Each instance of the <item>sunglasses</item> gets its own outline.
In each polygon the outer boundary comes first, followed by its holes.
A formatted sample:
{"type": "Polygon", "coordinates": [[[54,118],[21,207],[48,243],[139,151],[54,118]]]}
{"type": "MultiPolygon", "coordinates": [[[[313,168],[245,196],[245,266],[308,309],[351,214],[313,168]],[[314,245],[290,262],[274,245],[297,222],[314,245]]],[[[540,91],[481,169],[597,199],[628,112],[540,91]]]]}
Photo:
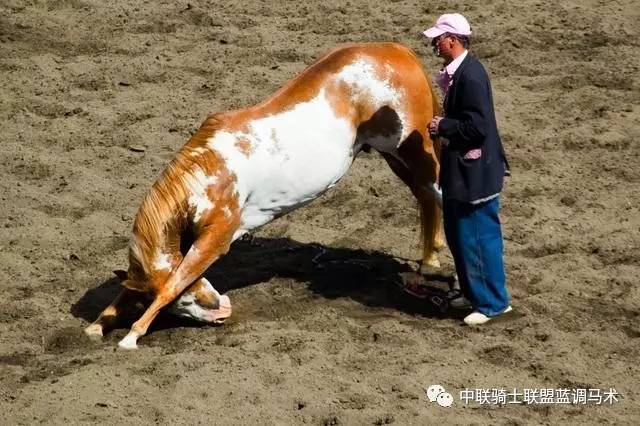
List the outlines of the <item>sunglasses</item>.
{"type": "Polygon", "coordinates": [[[435,47],[437,45],[442,41],[446,39],[447,38],[452,38],[457,39],[457,37],[451,34],[445,33],[442,34],[436,37],[431,40],[431,46],[435,47]]]}

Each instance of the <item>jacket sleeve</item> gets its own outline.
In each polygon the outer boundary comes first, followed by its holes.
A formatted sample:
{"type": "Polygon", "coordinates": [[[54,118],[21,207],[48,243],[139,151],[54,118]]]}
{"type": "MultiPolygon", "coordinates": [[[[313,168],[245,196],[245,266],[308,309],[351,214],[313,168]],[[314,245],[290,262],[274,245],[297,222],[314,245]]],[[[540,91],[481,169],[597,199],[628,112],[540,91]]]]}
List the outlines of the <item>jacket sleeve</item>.
{"type": "Polygon", "coordinates": [[[440,121],[438,129],[440,135],[446,137],[450,142],[453,149],[467,150],[480,147],[487,134],[489,109],[489,99],[487,99],[487,93],[486,82],[473,77],[464,80],[459,88],[462,95],[460,104],[456,111],[455,118],[444,118],[440,121]]]}

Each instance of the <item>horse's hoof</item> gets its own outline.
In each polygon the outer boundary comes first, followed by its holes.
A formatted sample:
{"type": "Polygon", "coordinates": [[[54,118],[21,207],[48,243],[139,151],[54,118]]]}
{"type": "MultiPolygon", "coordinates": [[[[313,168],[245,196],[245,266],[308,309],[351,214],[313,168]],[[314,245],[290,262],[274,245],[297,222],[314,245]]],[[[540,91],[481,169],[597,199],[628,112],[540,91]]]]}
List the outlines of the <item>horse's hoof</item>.
{"type": "Polygon", "coordinates": [[[131,332],[125,336],[118,344],[118,345],[121,349],[130,350],[138,349],[137,342],[138,334],[134,332],[131,332]]]}
{"type": "Polygon", "coordinates": [[[432,271],[435,269],[440,269],[440,262],[438,259],[438,255],[434,253],[427,259],[423,259],[420,263],[420,272],[422,272],[423,268],[426,270],[432,271]]]}
{"type": "Polygon", "coordinates": [[[98,324],[91,324],[90,326],[86,327],[84,331],[85,333],[90,339],[95,340],[101,340],[103,336],[103,329],[102,325],[98,324]]]}
{"type": "Polygon", "coordinates": [[[420,274],[425,275],[433,274],[439,272],[441,268],[441,265],[438,259],[434,257],[428,261],[424,261],[420,264],[419,271],[420,274]]]}

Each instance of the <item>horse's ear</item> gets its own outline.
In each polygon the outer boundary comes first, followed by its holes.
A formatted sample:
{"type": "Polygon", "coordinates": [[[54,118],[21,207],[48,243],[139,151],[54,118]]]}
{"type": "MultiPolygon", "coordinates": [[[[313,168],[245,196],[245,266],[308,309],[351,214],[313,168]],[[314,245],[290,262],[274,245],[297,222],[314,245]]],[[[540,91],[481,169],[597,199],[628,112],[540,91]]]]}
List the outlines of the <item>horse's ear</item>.
{"type": "Polygon", "coordinates": [[[122,281],[126,280],[128,276],[127,271],[121,270],[114,270],[113,273],[122,281]]]}

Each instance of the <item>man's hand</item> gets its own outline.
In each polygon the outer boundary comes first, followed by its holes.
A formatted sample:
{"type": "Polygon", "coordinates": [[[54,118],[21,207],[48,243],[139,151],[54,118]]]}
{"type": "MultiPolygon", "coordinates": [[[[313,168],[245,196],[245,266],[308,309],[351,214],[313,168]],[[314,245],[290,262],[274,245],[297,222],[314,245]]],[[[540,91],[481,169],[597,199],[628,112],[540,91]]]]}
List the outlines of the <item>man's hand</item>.
{"type": "Polygon", "coordinates": [[[437,136],[439,132],[439,124],[443,117],[439,116],[435,116],[431,121],[428,126],[428,128],[429,134],[433,136],[437,136]]]}

